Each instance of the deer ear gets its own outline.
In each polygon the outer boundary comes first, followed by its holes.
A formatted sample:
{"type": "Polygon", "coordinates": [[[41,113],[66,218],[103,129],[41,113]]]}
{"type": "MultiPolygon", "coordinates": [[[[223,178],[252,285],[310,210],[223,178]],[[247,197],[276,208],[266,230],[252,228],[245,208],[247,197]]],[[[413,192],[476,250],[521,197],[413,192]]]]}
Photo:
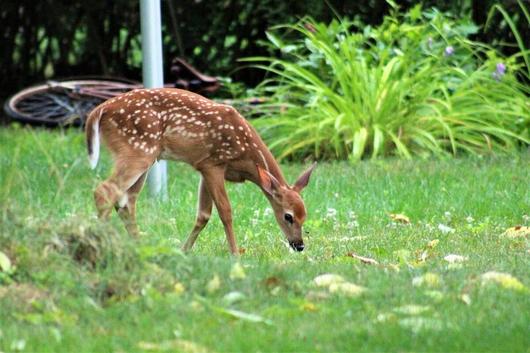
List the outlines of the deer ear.
{"type": "Polygon", "coordinates": [[[302,189],[306,187],[309,182],[310,178],[311,175],[317,164],[315,161],[307,170],[303,172],[301,176],[298,179],[293,186],[293,190],[297,192],[301,192],[302,189]]]}
{"type": "Polygon", "coordinates": [[[258,173],[260,186],[270,195],[273,196],[273,192],[278,189],[280,185],[277,179],[271,174],[266,170],[262,168],[258,165],[256,164],[257,169],[258,173]]]}

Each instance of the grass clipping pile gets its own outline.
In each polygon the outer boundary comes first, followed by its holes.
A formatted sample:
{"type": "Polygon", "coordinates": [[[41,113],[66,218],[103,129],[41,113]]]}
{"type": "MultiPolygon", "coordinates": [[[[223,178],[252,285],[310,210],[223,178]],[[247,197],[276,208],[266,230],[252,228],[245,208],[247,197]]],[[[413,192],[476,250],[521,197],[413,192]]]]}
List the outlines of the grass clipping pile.
{"type": "Polygon", "coordinates": [[[61,225],[54,235],[50,238],[48,243],[45,248],[46,252],[55,251],[69,255],[75,261],[80,264],[88,266],[93,269],[97,267],[106,267],[110,261],[127,262],[128,258],[135,252],[130,247],[130,242],[126,241],[118,232],[111,227],[102,225],[87,225],[80,219],[76,217],[70,219],[64,224],[61,225]]]}
{"type": "Polygon", "coordinates": [[[174,282],[172,273],[146,258],[142,255],[136,240],[118,232],[112,224],[99,222],[89,217],[72,216],[59,221],[44,217],[25,216],[22,212],[10,211],[2,217],[5,232],[0,233],[0,249],[12,263],[10,273],[0,272],[0,287],[4,288],[4,295],[21,286],[44,288],[48,291],[60,296],[69,293],[71,288],[84,288],[87,295],[102,303],[109,301],[119,301],[138,294],[147,285],[162,291],[170,290],[170,284],[174,282]]]}

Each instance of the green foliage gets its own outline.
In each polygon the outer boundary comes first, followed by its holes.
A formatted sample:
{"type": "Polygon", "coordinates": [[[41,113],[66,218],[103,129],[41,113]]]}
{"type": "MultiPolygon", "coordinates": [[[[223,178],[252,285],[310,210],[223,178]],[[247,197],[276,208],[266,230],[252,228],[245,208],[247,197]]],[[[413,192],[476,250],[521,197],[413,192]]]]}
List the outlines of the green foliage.
{"type": "MultiPolygon", "coordinates": [[[[0,9],[0,22],[2,26],[2,50],[0,54],[0,100],[4,99],[22,88],[46,79],[83,75],[117,75],[141,81],[141,47],[139,6],[137,1],[121,0],[77,0],[74,5],[64,0],[48,0],[44,1],[19,0],[4,1],[0,9]]],[[[377,25],[392,8],[386,0],[355,1],[331,0],[228,0],[224,1],[214,0],[188,1],[164,0],[162,6],[163,53],[167,83],[171,80],[170,63],[175,56],[184,57],[202,71],[214,76],[229,76],[252,87],[262,81],[264,72],[257,70],[241,70],[237,64],[238,58],[270,54],[259,44],[266,40],[265,31],[271,26],[283,23],[293,23],[303,16],[312,16],[319,21],[328,22],[337,14],[361,19],[364,24],[377,25]]],[[[483,26],[491,6],[500,1],[494,0],[472,1],[423,0],[424,8],[436,7],[455,14],[472,14],[476,25],[483,26]]],[[[505,44],[514,42],[513,34],[501,16],[497,16],[489,22],[489,31],[476,33],[476,39],[498,46],[503,52],[512,54],[514,48],[505,44]]],[[[530,38],[530,27],[523,21],[524,15],[515,1],[502,1],[503,8],[509,13],[522,38],[530,38]]],[[[399,0],[399,4],[406,10],[418,4],[418,0],[399,0]]]]}
{"type": "Polygon", "coordinates": [[[357,21],[335,20],[326,25],[307,18],[294,25],[279,26],[267,34],[271,44],[281,52],[277,57],[255,57],[245,59],[271,74],[260,87],[264,94],[270,94],[270,104],[263,106],[260,112],[266,116],[254,122],[280,158],[303,158],[310,155],[316,158],[358,160],[362,158],[395,155],[406,158],[416,155],[455,155],[461,152],[476,153],[514,150],[521,142],[528,143],[528,121],[530,114],[526,94],[529,90],[515,79],[519,68],[514,58],[503,58],[489,46],[469,40],[479,29],[468,20],[456,20],[437,11],[422,12],[419,5],[404,14],[394,12],[377,27],[365,26],[357,21]]]}

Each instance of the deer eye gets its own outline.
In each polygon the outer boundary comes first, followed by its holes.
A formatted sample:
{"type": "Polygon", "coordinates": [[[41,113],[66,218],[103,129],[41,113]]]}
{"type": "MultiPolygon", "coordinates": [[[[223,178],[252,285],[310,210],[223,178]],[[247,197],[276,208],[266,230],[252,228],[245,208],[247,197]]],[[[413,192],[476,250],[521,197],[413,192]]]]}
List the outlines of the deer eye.
{"type": "Polygon", "coordinates": [[[287,213],[285,213],[284,216],[284,218],[288,223],[293,224],[294,220],[293,221],[293,216],[291,214],[287,213]]]}

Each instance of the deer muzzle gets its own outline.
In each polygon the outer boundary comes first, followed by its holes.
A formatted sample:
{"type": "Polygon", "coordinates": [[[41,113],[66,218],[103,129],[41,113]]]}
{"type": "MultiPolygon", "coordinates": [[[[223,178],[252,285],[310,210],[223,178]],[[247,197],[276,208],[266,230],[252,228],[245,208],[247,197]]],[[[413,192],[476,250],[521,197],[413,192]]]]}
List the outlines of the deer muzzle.
{"type": "Polygon", "coordinates": [[[305,247],[303,241],[297,241],[293,242],[289,242],[289,245],[295,250],[299,252],[303,251],[305,247]]]}

